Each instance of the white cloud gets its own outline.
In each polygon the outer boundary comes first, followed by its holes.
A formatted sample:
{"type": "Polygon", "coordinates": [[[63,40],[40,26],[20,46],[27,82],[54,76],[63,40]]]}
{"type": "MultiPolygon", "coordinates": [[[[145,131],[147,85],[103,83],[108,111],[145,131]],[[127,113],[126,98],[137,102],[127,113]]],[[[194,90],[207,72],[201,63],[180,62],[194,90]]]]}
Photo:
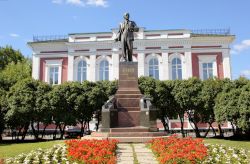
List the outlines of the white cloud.
{"type": "Polygon", "coordinates": [[[243,51],[250,48],[250,40],[243,40],[241,43],[237,44],[234,45],[231,51],[232,54],[238,54],[243,51]]]}
{"type": "Polygon", "coordinates": [[[81,7],[88,6],[103,7],[108,7],[108,3],[107,0],[52,0],[52,3],[57,4],[68,4],[81,7]]]}
{"type": "Polygon", "coordinates": [[[20,35],[18,34],[13,33],[9,34],[11,37],[20,37],[20,35]]]}
{"type": "Polygon", "coordinates": [[[87,0],[87,4],[90,5],[104,7],[108,7],[107,1],[105,0],[87,0]]]}
{"type": "Polygon", "coordinates": [[[52,3],[58,4],[62,4],[63,2],[63,0],[52,0],[52,3]]]}
{"type": "Polygon", "coordinates": [[[241,75],[244,76],[250,76],[250,70],[243,70],[242,72],[241,70],[241,75]]]}
{"type": "Polygon", "coordinates": [[[85,6],[85,3],[81,0],[67,0],[66,3],[77,6],[82,6],[80,7],[85,6]]]}

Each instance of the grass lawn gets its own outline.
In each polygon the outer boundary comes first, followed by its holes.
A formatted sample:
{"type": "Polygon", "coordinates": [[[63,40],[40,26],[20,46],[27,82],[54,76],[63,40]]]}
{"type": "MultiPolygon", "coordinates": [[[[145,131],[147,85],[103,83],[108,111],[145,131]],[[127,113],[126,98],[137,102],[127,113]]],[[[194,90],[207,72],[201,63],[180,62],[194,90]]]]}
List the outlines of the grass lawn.
{"type": "Polygon", "coordinates": [[[30,143],[13,143],[0,144],[0,159],[3,158],[13,157],[22,153],[27,153],[33,150],[40,148],[44,149],[51,148],[53,145],[63,143],[63,140],[57,140],[55,141],[40,142],[30,143]]]}
{"type": "Polygon", "coordinates": [[[242,148],[248,150],[248,156],[250,160],[250,141],[239,141],[233,140],[219,139],[207,138],[205,139],[204,140],[205,143],[214,144],[224,145],[228,147],[235,147],[242,148]]]}

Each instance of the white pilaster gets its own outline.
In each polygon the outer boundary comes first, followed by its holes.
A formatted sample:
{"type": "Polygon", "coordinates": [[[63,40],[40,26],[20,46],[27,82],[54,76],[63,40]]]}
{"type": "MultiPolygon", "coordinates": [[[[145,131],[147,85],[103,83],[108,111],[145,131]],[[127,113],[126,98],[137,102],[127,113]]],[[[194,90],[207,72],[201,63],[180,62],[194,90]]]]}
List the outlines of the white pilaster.
{"type": "Polygon", "coordinates": [[[89,77],[90,79],[87,80],[95,82],[96,80],[96,55],[90,55],[90,67],[87,67],[91,70],[89,72],[91,73],[89,77]]]}
{"type": "Polygon", "coordinates": [[[167,52],[163,52],[162,55],[162,79],[160,80],[169,80],[170,79],[169,76],[169,64],[168,53],[167,52]]]}
{"type": "Polygon", "coordinates": [[[138,56],[137,55],[138,61],[138,77],[143,76],[145,76],[145,54],[143,53],[139,53],[137,54],[138,56]]]}
{"type": "Polygon", "coordinates": [[[186,70],[182,72],[185,73],[184,78],[187,79],[192,77],[192,55],[191,51],[186,51],[185,54],[185,62],[184,66],[185,64],[185,68],[186,70]]]}
{"type": "Polygon", "coordinates": [[[73,81],[74,79],[74,56],[69,54],[68,55],[68,81],[73,81]]]}
{"type": "MultiPolygon", "coordinates": [[[[138,66],[138,77],[143,76],[145,76],[145,53],[141,52],[137,54],[138,66]]],[[[140,50],[144,50],[144,47],[139,47],[136,49],[140,50]]]]}
{"type": "Polygon", "coordinates": [[[40,57],[39,57],[35,54],[33,54],[32,59],[32,78],[33,78],[37,80],[41,79],[39,78],[40,76],[40,57]]]}
{"type": "MultiPolygon", "coordinates": [[[[112,55],[112,60],[113,74],[113,79],[111,80],[117,80],[119,77],[119,53],[117,52],[113,52],[112,55]]],[[[113,51],[118,50],[120,49],[113,49],[113,51]]]]}
{"type": "Polygon", "coordinates": [[[230,79],[232,78],[231,73],[231,63],[230,59],[231,61],[230,50],[228,49],[224,50],[223,50],[222,56],[223,60],[223,68],[224,78],[228,78],[230,79]]]}

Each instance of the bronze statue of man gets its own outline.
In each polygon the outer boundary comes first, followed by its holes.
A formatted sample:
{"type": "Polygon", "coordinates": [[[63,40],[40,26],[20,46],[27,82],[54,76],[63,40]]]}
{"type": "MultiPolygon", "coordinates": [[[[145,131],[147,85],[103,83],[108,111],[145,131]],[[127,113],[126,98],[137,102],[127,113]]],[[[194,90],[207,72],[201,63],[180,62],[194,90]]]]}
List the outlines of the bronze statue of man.
{"type": "Polygon", "coordinates": [[[139,30],[139,29],[134,21],[130,21],[129,18],[129,13],[125,13],[124,16],[124,20],[121,24],[120,22],[119,31],[115,40],[116,41],[121,41],[122,54],[124,61],[127,61],[132,62],[133,48],[134,35],[133,32],[138,32],[139,30]]]}

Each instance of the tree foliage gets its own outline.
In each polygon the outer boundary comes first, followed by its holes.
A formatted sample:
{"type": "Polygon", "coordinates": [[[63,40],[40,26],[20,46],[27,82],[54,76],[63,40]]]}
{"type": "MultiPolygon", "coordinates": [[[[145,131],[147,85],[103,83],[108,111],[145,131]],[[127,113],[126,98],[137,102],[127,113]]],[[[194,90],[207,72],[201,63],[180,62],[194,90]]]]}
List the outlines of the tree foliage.
{"type": "Polygon", "coordinates": [[[6,114],[6,116],[7,124],[13,129],[19,129],[19,134],[24,129],[22,139],[24,139],[26,133],[29,127],[29,125],[31,125],[35,138],[38,139],[38,135],[39,133],[35,130],[38,129],[39,131],[39,122],[44,122],[46,118],[47,113],[49,113],[48,109],[49,107],[46,100],[45,99],[47,94],[50,90],[50,89],[49,85],[43,82],[36,80],[28,78],[20,81],[15,84],[10,90],[8,94],[8,104],[9,108],[6,114]],[[35,125],[36,123],[37,127],[35,129],[35,125]]]}
{"type": "Polygon", "coordinates": [[[4,69],[8,64],[13,62],[13,63],[17,64],[19,61],[23,61],[25,59],[24,57],[19,50],[14,50],[11,46],[7,46],[5,47],[0,47],[0,71],[4,69]]]}
{"type": "Polygon", "coordinates": [[[17,63],[12,62],[7,65],[6,65],[4,70],[0,71],[0,85],[3,86],[4,89],[8,91],[11,86],[12,86],[19,81],[20,81],[27,78],[31,78],[31,61],[27,59],[23,59],[22,61],[18,61],[17,63]]]}

